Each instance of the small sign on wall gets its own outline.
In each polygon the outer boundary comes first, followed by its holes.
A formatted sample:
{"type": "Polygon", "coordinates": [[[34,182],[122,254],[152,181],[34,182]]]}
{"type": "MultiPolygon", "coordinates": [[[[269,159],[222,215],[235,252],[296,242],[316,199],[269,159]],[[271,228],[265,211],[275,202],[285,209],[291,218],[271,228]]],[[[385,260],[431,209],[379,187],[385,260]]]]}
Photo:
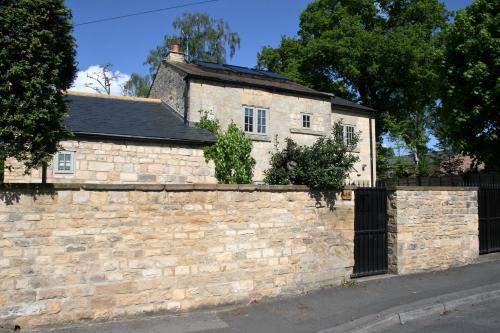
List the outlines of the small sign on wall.
{"type": "Polygon", "coordinates": [[[352,190],[350,189],[343,189],[341,195],[342,200],[344,200],[348,201],[352,200],[352,190]]]}

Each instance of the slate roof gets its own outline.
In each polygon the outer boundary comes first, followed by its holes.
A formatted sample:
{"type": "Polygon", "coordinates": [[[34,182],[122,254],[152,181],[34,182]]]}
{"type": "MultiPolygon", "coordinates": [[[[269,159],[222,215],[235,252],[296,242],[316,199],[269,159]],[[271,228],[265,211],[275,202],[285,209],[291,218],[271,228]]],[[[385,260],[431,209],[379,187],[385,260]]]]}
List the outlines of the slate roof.
{"type": "Polygon", "coordinates": [[[335,96],[333,96],[331,101],[334,106],[344,107],[345,108],[361,110],[371,112],[377,111],[373,109],[342,98],[335,96]]]}
{"type": "Polygon", "coordinates": [[[272,72],[260,71],[244,67],[198,62],[173,62],[165,61],[166,64],[175,68],[188,75],[188,77],[224,83],[229,83],[238,84],[279,91],[327,99],[331,98],[331,94],[317,91],[294,82],[281,75],[272,72]]]}
{"type": "Polygon", "coordinates": [[[149,99],[140,99],[117,97],[117,98],[92,94],[82,94],[69,92],[67,96],[69,108],[69,117],[65,118],[64,123],[66,127],[77,135],[120,138],[133,140],[158,141],[205,144],[215,142],[215,137],[208,131],[185,124],[181,116],[159,100],[149,99]]]}

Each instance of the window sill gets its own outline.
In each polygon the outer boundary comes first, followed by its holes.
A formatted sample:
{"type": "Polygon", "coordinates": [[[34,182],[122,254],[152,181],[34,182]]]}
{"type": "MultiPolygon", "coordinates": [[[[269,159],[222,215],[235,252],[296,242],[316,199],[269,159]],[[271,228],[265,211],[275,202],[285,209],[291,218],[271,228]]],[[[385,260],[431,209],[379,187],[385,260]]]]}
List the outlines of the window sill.
{"type": "Polygon", "coordinates": [[[325,136],[325,133],[322,131],[315,131],[310,129],[300,128],[291,128],[290,131],[291,133],[300,134],[310,135],[317,136],[325,136]]]}
{"type": "Polygon", "coordinates": [[[358,147],[354,147],[349,149],[348,148],[348,152],[353,153],[360,153],[360,148],[358,147]]]}
{"type": "Polygon", "coordinates": [[[247,136],[253,141],[266,142],[270,142],[272,141],[270,136],[266,135],[254,134],[250,133],[246,133],[247,136]]]}

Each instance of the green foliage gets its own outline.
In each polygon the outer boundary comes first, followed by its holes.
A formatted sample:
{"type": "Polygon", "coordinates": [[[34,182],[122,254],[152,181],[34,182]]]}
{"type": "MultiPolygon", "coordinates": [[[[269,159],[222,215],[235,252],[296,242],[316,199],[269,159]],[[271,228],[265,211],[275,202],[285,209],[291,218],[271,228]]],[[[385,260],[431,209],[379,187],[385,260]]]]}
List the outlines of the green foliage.
{"type": "Polygon", "coordinates": [[[133,73],[130,78],[123,87],[123,94],[129,96],[144,97],[148,97],[151,84],[152,84],[151,79],[149,75],[142,76],[136,73],[133,73]]]}
{"type": "Polygon", "coordinates": [[[207,112],[203,113],[198,126],[201,128],[205,128],[214,134],[217,138],[217,143],[211,146],[204,148],[204,155],[207,162],[211,160],[215,163],[215,176],[219,183],[230,184],[248,184],[252,183],[253,172],[256,162],[251,153],[253,145],[250,138],[232,122],[228,127],[227,131],[221,131],[219,121],[215,119],[210,119],[207,112]]]}
{"type": "Polygon", "coordinates": [[[306,185],[313,189],[323,190],[328,189],[340,190],[345,184],[350,172],[359,158],[350,153],[358,141],[359,135],[357,134],[353,137],[352,143],[348,145],[343,139],[341,123],[335,123],[331,136],[318,138],[316,142],[311,146],[302,146],[298,144],[290,138],[286,139],[285,146],[281,151],[277,149],[270,159],[270,168],[264,172],[265,176],[265,182],[272,185],[306,185]]]}
{"type": "Polygon", "coordinates": [[[233,57],[240,45],[240,36],[235,32],[231,31],[228,23],[222,19],[215,19],[204,13],[185,13],[173,21],[172,25],[176,32],[174,35],[165,35],[163,43],[151,51],[145,63],[150,66],[150,74],[154,75],[162,60],[166,55],[170,49],[171,45],[175,43],[180,43],[189,61],[197,60],[220,63],[226,63],[226,57],[229,49],[229,57],[233,57]]]}
{"type": "Polygon", "coordinates": [[[446,138],[455,150],[484,162],[488,168],[500,170],[500,156],[499,152],[500,142],[500,60],[500,2],[495,0],[477,0],[468,7],[457,14],[453,25],[446,29],[443,36],[444,52],[444,58],[441,69],[443,85],[441,109],[438,114],[439,124],[438,132],[441,138],[446,138]]]}
{"type": "Polygon", "coordinates": [[[155,76],[161,62],[170,50],[171,45],[175,43],[181,44],[186,55],[189,61],[198,60],[220,63],[226,63],[227,55],[231,58],[235,55],[236,51],[240,46],[240,36],[235,32],[231,31],[228,23],[221,19],[217,20],[204,13],[185,13],[173,21],[172,25],[176,32],[174,35],[165,35],[163,43],[155,48],[151,50],[144,64],[149,66],[149,75],[144,76],[134,73],[124,87],[124,92],[126,95],[147,97],[149,93],[149,89],[155,76]]]}
{"type": "Polygon", "coordinates": [[[429,123],[439,91],[440,79],[436,64],[440,58],[440,48],[436,41],[436,32],[446,26],[448,14],[443,4],[437,0],[317,0],[311,2],[301,16],[298,38],[283,38],[281,45],[276,49],[265,47],[259,55],[258,63],[262,67],[277,71],[313,88],[324,90],[341,95],[351,94],[364,104],[377,110],[377,135],[379,142],[383,133],[393,132],[401,137],[418,161],[428,141],[429,123]]]}
{"type": "Polygon", "coordinates": [[[391,178],[392,174],[392,162],[394,159],[394,153],[393,149],[389,147],[384,147],[381,142],[377,142],[376,153],[376,166],[377,180],[383,181],[391,178]]]}
{"type": "Polygon", "coordinates": [[[66,134],[61,120],[67,113],[67,107],[63,91],[69,89],[76,73],[75,60],[75,41],[71,34],[72,30],[71,13],[62,0],[2,0],[0,5],[0,156],[7,158],[12,157],[24,162],[27,172],[48,162],[57,150],[57,144],[66,134]]]}

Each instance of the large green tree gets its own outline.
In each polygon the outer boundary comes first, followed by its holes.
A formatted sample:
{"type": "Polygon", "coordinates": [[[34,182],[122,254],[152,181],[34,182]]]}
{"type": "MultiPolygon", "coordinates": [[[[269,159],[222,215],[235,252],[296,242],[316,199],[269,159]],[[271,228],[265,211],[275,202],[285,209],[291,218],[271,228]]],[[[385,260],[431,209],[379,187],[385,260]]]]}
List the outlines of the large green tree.
{"type": "Polygon", "coordinates": [[[283,38],[281,45],[275,49],[268,47],[264,48],[257,58],[259,66],[283,73],[300,82],[317,89],[325,90],[341,95],[350,95],[364,104],[378,110],[377,121],[377,130],[379,141],[383,133],[391,132],[402,139],[411,153],[417,165],[427,150],[426,145],[429,139],[430,116],[434,111],[435,101],[438,97],[439,76],[435,64],[440,55],[439,48],[435,41],[437,32],[446,26],[447,12],[443,4],[436,0],[316,0],[311,3],[301,15],[298,38],[283,38]]]}
{"type": "Polygon", "coordinates": [[[443,87],[441,108],[438,114],[439,134],[449,142],[456,151],[473,157],[480,161],[485,162],[488,168],[500,170],[500,20],[500,0],[477,0],[468,7],[457,14],[453,24],[446,30],[443,37],[444,45],[444,56],[442,66],[443,87]]]}
{"type": "Polygon", "coordinates": [[[0,5],[0,161],[12,157],[24,162],[27,171],[33,168],[46,164],[57,150],[58,143],[66,134],[61,120],[68,112],[63,90],[70,88],[76,72],[75,59],[75,42],[71,34],[72,30],[71,11],[65,7],[63,0],[1,0],[0,5]]]}
{"type": "Polygon", "coordinates": [[[151,84],[151,79],[155,74],[162,60],[170,50],[171,45],[176,43],[181,45],[186,56],[189,61],[197,60],[220,63],[226,63],[228,56],[232,59],[240,45],[240,38],[238,33],[232,31],[228,23],[222,19],[216,19],[211,17],[205,13],[185,13],[173,21],[172,25],[175,31],[173,35],[165,35],[162,43],[155,48],[151,50],[144,64],[149,67],[149,76],[144,76],[134,73],[126,86],[125,94],[132,94],[136,93],[140,97],[145,90],[146,85],[151,84]]]}

